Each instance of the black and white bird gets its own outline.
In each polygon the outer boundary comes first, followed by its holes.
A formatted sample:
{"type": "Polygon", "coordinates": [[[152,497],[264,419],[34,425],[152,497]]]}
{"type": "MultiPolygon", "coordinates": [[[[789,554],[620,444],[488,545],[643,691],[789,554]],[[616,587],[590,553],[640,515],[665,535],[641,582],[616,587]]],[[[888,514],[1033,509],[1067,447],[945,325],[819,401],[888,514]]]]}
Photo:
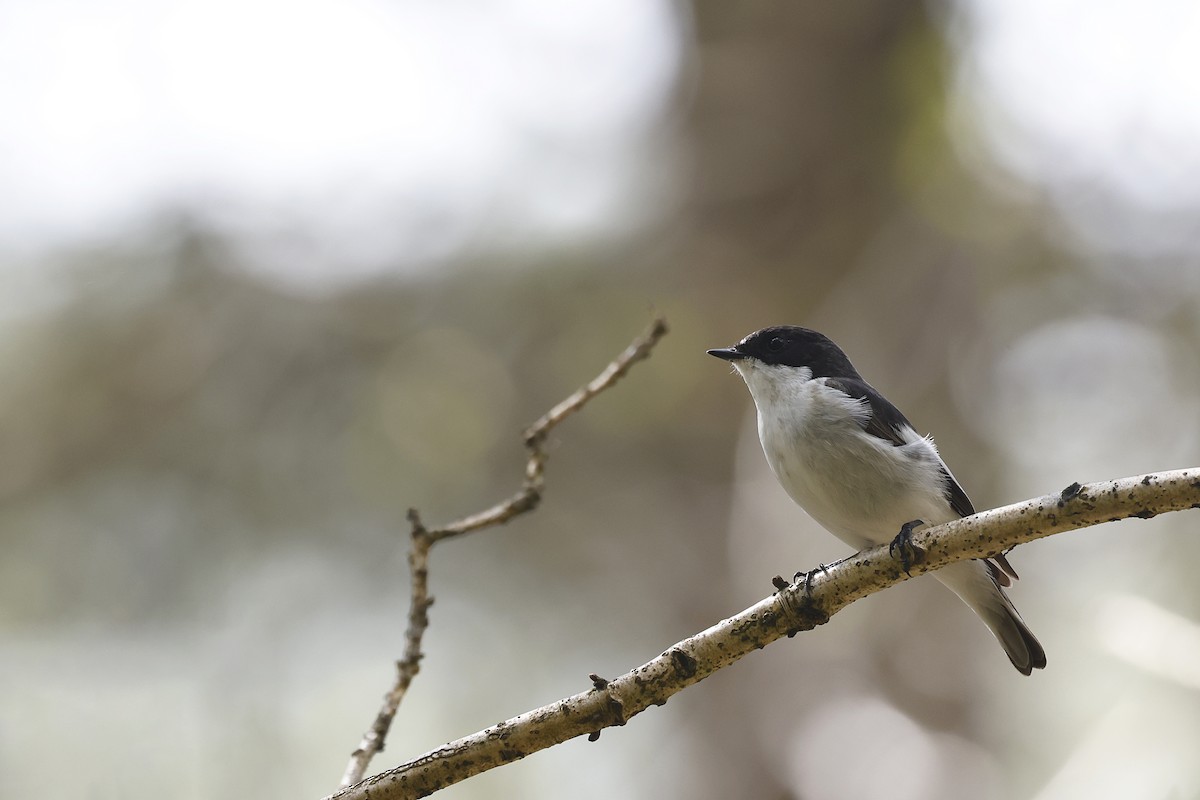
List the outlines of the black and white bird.
{"type": "MultiPolygon", "coordinates": [[[[730,348],[708,350],[708,354],[730,361],[746,382],[757,408],[759,437],[767,461],[783,488],[813,519],[844,542],[859,550],[893,541],[907,523],[935,525],[975,513],[973,505],[940,456],[932,440],[917,433],[904,415],[862,378],[843,351],[822,333],[796,326],[777,326],[756,331],[730,348]]],[[[1026,675],[1047,665],[1045,652],[1002,589],[1018,577],[1002,554],[986,559],[958,562],[931,573],[965,602],[991,630],[1015,668],[1026,675]]]]}

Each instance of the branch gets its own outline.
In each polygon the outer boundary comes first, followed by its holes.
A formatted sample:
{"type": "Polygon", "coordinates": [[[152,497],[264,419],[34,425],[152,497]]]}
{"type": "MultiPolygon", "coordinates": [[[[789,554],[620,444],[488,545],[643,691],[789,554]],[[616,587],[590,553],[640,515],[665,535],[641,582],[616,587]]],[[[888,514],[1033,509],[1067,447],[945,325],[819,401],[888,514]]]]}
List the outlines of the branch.
{"type": "MultiPolygon", "coordinates": [[[[776,578],[780,590],[746,610],[670,647],[666,652],[637,668],[608,682],[594,675],[592,689],[531,711],[449,744],[331,796],[325,800],[392,800],[422,797],[479,773],[581,735],[597,736],[601,728],[622,724],[652,705],[663,705],[674,694],[775,640],[817,627],[850,603],[908,579],[884,545],[863,551],[812,575],[811,582],[789,585],[776,578]]],[[[921,561],[909,568],[913,577],[957,561],[1000,554],[1017,545],[1069,530],[1132,517],[1147,518],[1171,511],[1200,507],[1200,467],[1080,485],[1076,483],[1059,492],[917,531],[912,537],[921,561]]]]}
{"type": "Polygon", "coordinates": [[[485,510],[458,520],[440,528],[426,529],[416,509],[409,509],[408,517],[411,527],[411,542],[408,558],[410,574],[410,603],[403,656],[397,663],[397,676],[374,721],[351,756],[340,785],[346,787],[362,780],[369,762],[375,754],[383,750],[386,737],[399,706],[420,668],[422,638],[429,624],[428,611],[434,600],[428,593],[428,559],[431,548],[436,542],[505,523],[519,515],[533,510],[540,502],[543,488],[545,463],[548,457],[542,446],[551,430],[601,392],[609,388],[627,373],[633,364],[648,357],[653,348],[668,331],[665,319],[658,316],[644,333],[636,339],[594,379],[557,405],[524,432],[524,442],[529,454],[522,488],[509,498],[485,510]]]}

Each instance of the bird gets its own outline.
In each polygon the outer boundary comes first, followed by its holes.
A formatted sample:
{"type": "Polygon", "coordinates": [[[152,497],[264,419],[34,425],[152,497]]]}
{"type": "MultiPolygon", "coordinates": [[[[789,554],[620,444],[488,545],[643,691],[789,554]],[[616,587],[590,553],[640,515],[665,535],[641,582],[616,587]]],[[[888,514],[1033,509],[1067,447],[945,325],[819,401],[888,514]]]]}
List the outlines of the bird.
{"type": "MultiPolygon", "coordinates": [[[[799,326],[783,325],[758,329],[731,347],[707,350],[708,354],[730,362],[746,383],[756,407],[760,444],[771,470],[787,494],[827,531],[857,550],[888,543],[900,543],[916,526],[940,524],[976,513],[973,504],[940,455],[931,437],[919,435],[902,412],[862,378],[842,349],[822,333],[799,326]]],[[[1024,675],[1046,667],[1045,651],[1003,590],[1019,577],[1003,554],[949,564],[931,574],[954,592],[983,622],[999,642],[1014,667],[1024,675]]]]}

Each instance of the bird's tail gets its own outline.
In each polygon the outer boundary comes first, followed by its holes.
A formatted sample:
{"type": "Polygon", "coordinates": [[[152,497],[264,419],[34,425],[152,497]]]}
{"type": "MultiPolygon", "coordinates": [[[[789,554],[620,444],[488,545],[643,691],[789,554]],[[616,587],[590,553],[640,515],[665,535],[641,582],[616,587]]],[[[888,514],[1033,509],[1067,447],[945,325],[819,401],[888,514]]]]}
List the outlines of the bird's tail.
{"type": "Polygon", "coordinates": [[[1015,668],[1025,675],[1030,675],[1033,669],[1044,669],[1047,662],[1044,650],[997,582],[993,572],[985,562],[978,560],[955,563],[932,574],[958,595],[988,627],[999,642],[1015,668]]]}

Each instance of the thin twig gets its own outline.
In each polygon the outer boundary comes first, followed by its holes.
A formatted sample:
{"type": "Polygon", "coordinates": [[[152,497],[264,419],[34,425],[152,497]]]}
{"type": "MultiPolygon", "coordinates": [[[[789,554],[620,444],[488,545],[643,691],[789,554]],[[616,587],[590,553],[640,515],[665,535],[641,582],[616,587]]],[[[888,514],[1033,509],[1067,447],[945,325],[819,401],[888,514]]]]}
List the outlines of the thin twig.
{"type": "Polygon", "coordinates": [[[643,334],[636,339],[594,379],[558,404],[525,431],[524,442],[529,454],[522,488],[509,498],[487,509],[438,528],[426,529],[416,509],[409,509],[408,517],[411,527],[411,543],[408,557],[411,591],[403,657],[396,662],[397,672],[395,683],[384,699],[376,718],[351,756],[340,785],[346,787],[361,781],[372,758],[383,749],[387,735],[400,704],[420,668],[422,639],[429,622],[428,611],[434,600],[428,593],[428,561],[431,548],[438,541],[506,523],[516,516],[534,510],[541,500],[547,455],[542,446],[551,430],[601,392],[609,388],[628,372],[633,364],[648,357],[653,348],[668,330],[665,318],[657,317],[643,334]]]}
{"type": "MultiPolygon", "coordinates": [[[[818,626],[852,602],[910,578],[891,556],[885,543],[811,574],[810,583],[776,584],[779,591],[742,612],[676,644],[642,666],[606,682],[593,675],[591,688],[445,745],[414,760],[341,791],[325,800],[401,800],[422,797],[479,773],[581,735],[593,738],[603,728],[621,724],[653,705],[664,705],[672,695],[776,640],[818,626]]],[[[1059,492],[921,530],[913,535],[913,543],[924,555],[919,563],[909,565],[913,577],[965,559],[992,556],[1038,538],[1129,517],[1146,518],[1173,511],[1200,507],[1200,467],[1080,485],[1074,484],[1059,492]]]]}

